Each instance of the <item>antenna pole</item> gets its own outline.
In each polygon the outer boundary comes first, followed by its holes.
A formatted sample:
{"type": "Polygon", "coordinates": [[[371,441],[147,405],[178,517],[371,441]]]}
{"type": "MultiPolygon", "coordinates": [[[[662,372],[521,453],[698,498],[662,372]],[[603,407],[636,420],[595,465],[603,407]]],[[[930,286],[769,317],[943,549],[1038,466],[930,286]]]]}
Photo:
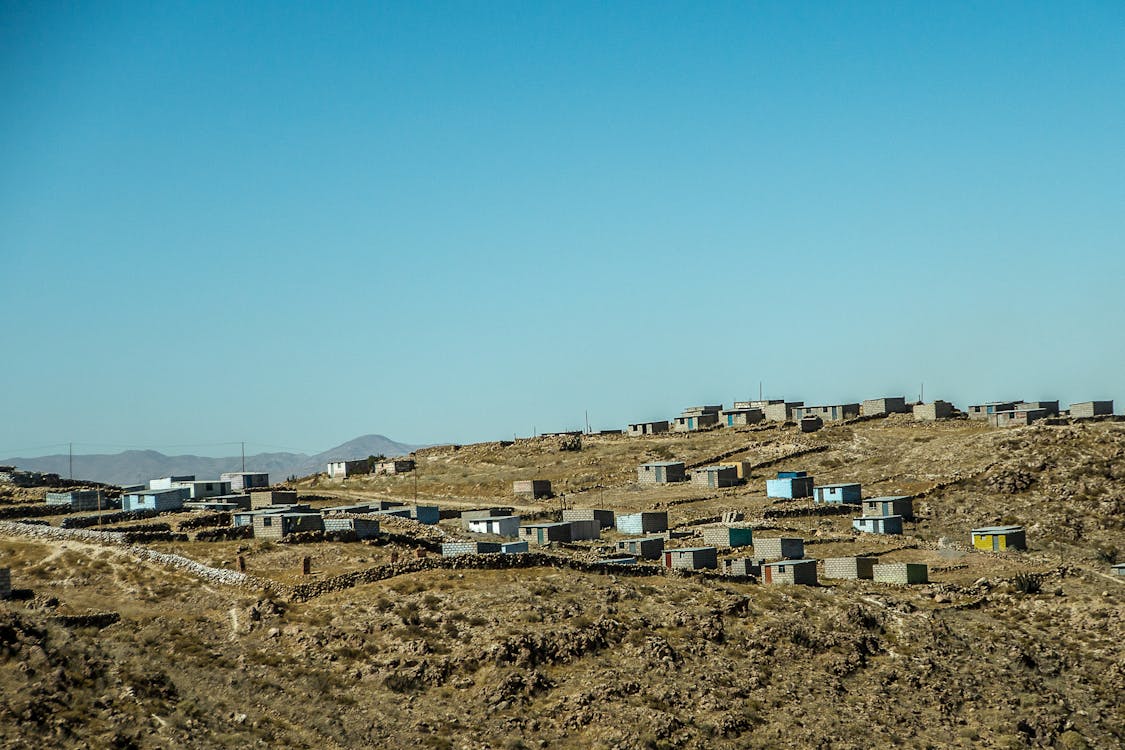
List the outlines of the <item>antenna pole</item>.
{"type": "Polygon", "coordinates": [[[242,460],[242,470],[243,474],[246,470],[245,459],[245,442],[241,442],[242,460]]]}
{"type": "Polygon", "coordinates": [[[68,443],[69,471],[69,479],[73,481],[73,442],[68,443]]]}

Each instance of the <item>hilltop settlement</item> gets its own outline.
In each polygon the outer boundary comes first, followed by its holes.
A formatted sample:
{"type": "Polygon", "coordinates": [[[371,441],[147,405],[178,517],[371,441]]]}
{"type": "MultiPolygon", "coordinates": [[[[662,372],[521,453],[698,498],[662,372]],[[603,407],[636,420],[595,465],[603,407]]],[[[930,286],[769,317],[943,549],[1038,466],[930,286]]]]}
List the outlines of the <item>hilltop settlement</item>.
{"type": "Polygon", "coordinates": [[[870,747],[872,732],[909,747],[1121,747],[1125,741],[1122,598],[1125,581],[1125,429],[1110,402],[1000,401],[966,406],[883,397],[854,403],[814,405],[779,398],[690,407],[668,420],[637,422],[618,430],[560,432],[472,445],[438,445],[403,456],[337,456],[320,473],[276,483],[266,472],[242,469],[215,477],[157,476],[143,485],[119,487],[0,467],[0,641],[3,651],[0,745],[94,747],[380,745],[396,747],[870,747]]]}

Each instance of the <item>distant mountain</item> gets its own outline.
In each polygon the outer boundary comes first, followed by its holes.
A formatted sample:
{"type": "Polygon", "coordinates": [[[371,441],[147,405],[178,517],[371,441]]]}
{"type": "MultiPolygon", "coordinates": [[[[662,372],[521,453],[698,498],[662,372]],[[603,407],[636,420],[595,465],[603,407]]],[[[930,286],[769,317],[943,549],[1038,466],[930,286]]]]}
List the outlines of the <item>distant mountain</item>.
{"type": "MultiPolygon", "coordinates": [[[[201,479],[216,478],[222,473],[242,470],[242,456],[216,458],[190,455],[168,456],[153,450],[131,450],[115,454],[85,454],[73,456],[73,473],[75,478],[120,485],[141,484],[149,479],[173,475],[193,474],[201,479]]],[[[323,471],[328,460],[360,458],[372,455],[400,456],[422,447],[396,442],[382,435],[372,434],[355,438],[328,450],[311,456],[299,453],[265,453],[246,456],[246,471],[268,471],[272,482],[282,481],[291,475],[302,476],[323,471]]],[[[66,478],[69,474],[69,458],[65,453],[40,457],[19,457],[0,459],[0,465],[13,465],[25,470],[56,473],[66,478]]]]}

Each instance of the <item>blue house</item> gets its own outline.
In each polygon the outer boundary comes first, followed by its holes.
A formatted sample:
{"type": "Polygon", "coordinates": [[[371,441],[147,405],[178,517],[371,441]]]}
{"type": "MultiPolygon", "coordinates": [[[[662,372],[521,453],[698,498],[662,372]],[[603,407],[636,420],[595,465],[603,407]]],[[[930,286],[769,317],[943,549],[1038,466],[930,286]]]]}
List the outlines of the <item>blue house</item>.
{"type": "Polygon", "coordinates": [[[182,509],[185,501],[191,497],[191,490],[186,487],[178,487],[170,489],[144,490],[122,496],[122,511],[153,510],[159,512],[178,510],[182,509]]]}
{"type": "Polygon", "coordinates": [[[440,520],[440,510],[438,506],[417,505],[419,506],[411,506],[409,517],[418,522],[423,524],[432,525],[438,524],[440,520]]]}
{"type": "Polygon", "coordinates": [[[903,535],[903,517],[898,515],[888,515],[886,516],[865,516],[853,519],[853,528],[862,532],[875,534],[894,535],[903,535]]]}
{"type": "Polygon", "coordinates": [[[766,480],[767,496],[773,498],[787,498],[791,499],[809,497],[813,495],[814,478],[805,474],[805,472],[779,472],[777,479],[766,480]]]}
{"type": "Polygon", "coordinates": [[[862,500],[861,483],[839,483],[818,486],[814,487],[814,502],[829,504],[849,504],[860,505],[862,500]]]}

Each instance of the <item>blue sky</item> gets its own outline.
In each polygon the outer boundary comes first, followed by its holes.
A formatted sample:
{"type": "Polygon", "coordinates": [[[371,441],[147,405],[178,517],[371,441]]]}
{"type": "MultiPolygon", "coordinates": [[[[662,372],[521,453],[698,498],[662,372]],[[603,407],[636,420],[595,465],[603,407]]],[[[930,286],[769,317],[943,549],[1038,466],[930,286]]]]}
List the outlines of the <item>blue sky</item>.
{"type": "Polygon", "coordinates": [[[684,406],[768,395],[822,403],[925,392],[961,404],[997,398],[1123,399],[1125,299],[1125,5],[1118,3],[242,3],[8,3],[0,12],[0,236],[4,353],[0,358],[0,454],[74,441],[88,447],[200,445],[233,441],[317,451],[369,431],[407,442],[472,441],[582,426],[585,409],[595,429],[672,415],[684,406]]]}

